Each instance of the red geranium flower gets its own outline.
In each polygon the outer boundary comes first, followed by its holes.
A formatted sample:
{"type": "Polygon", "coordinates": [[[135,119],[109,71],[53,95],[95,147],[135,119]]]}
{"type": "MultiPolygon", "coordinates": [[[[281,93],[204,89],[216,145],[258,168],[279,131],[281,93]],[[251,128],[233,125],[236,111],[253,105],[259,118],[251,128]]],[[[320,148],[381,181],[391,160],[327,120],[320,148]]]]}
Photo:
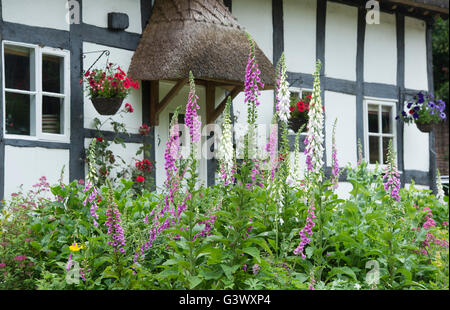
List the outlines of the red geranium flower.
{"type": "Polygon", "coordinates": [[[125,89],[129,89],[131,87],[132,83],[129,79],[130,78],[126,78],[124,82],[123,83],[123,84],[125,88],[125,89]]]}
{"type": "Polygon", "coordinates": [[[145,178],[141,176],[138,176],[136,179],[137,182],[141,182],[140,183],[145,181],[145,178]]]}
{"type": "Polygon", "coordinates": [[[305,103],[303,101],[299,101],[297,104],[298,110],[300,113],[304,112],[305,110],[305,103]]]}
{"type": "Polygon", "coordinates": [[[119,65],[117,69],[122,75],[126,76],[126,74],[120,67],[119,65]]]}
{"type": "Polygon", "coordinates": [[[144,124],[140,126],[139,131],[140,134],[145,135],[149,134],[150,130],[150,129],[147,124],[144,123],[144,124]]]}
{"type": "Polygon", "coordinates": [[[98,142],[103,142],[103,138],[102,137],[98,137],[96,138],[98,142]]]}
{"type": "Polygon", "coordinates": [[[153,167],[150,161],[146,159],[143,160],[138,162],[137,161],[135,165],[138,170],[146,172],[150,172],[153,167]]]}
{"type": "Polygon", "coordinates": [[[125,111],[131,113],[134,111],[134,110],[130,104],[128,103],[126,103],[125,106],[125,111]]]}

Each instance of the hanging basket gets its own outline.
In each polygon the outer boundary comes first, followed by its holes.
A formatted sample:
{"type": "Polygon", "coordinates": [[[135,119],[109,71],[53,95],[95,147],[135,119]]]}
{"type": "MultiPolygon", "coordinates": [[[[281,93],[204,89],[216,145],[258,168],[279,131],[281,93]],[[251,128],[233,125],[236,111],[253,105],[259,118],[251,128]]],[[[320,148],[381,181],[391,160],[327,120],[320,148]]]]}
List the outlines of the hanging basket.
{"type": "Polygon", "coordinates": [[[304,121],[303,119],[299,118],[292,118],[290,119],[289,120],[289,128],[291,128],[296,134],[302,125],[303,125],[304,121]]]}
{"type": "Polygon", "coordinates": [[[416,125],[418,129],[422,132],[427,133],[432,132],[434,128],[434,124],[432,123],[428,123],[422,124],[424,123],[418,123],[417,121],[416,125]]]}
{"type": "Polygon", "coordinates": [[[117,113],[117,112],[120,108],[124,99],[125,98],[113,97],[109,98],[101,97],[97,97],[95,98],[91,98],[91,100],[95,108],[100,115],[113,115],[117,113]]]}

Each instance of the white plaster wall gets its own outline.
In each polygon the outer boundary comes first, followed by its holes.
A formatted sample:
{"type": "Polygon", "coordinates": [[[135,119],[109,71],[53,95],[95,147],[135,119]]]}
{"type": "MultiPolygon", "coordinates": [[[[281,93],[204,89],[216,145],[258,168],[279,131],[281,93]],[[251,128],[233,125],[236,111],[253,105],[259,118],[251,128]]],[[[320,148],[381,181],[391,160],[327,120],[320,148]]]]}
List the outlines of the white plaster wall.
{"type": "Polygon", "coordinates": [[[66,1],[58,0],[2,0],[2,7],[3,19],[4,21],[34,26],[64,30],[69,31],[70,26],[66,21],[66,16],[69,11],[66,7],[66,1]]]}
{"type": "Polygon", "coordinates": [[[55,185],[60,179],[62,170],[64,166],[63,183],[69,183],[69,150],[51,149],[32,147],[16,147],[5,145],[5,199],[9,199],[11,194],[18,191],[21,184],[23,184],[23,190],[26,191],[32,189],[32,185],[39,183],[38,179],[45,175],[50,185],[55,185]]]}
{"type": "Polygon", "coordinates": [[[337,158],[340,167],[344,167],[350,162],[354,166],[357,161],[356,115],[356,97],[353,95],[349,95],[335,92],[325,91],[325,118],[326,142],[327,166],[331,166],[332,160],[332,130],[334,121],[337,117],[336,134],[337,158]]]}
{"type": "MultiPolygon", "coordinates": [[[[141,161],[144,155],[141,154],[137,156],[136,153],[142,145],[138,143],[125,143],[125,148],[120,144],[114,144],[113,142],[109,148],[113,153],[116,158],[116,163],[120,163],[119,168],[112,169],[111,174],[113,175],[123,168],[129,167],[130,166],[134,167],[137,160],[141,161]],[[119,157],[125,161],[125,164],[123,164],[119,157]]],[[[85,138],[85,148],[87,149],[91,143],[92,139],[85,138]]],[[[85,175],[88,176],[88,166],[86,163],[85,168],[85,175]]]]}
{"type": "MultiPolygon", "coordinates": [[[[423,190],[429,190],[429,186],[420,185],[414,184],[414,186],[416,189],[423,190]]],[[[405,183],[405,188],[408,189],[410,188],[412,184],[408,183],[406,185],[405,183]]]]}
{"type": "MultiPolygon", "coordinates": [[[[271,90],[267,90],[265,91],[261,91],[261,95],[259,98],[260,104],[257,108],[257,124],[271,124],[272,119],[273,115],[274,103],[274,92],[271,90]]],[[[234,98],[233,103],[233,108],[234,114],[236,118],[236,122],[243,123],[247,123],[247,108],[248,104],[244,102],[245,96],[243,92],[242,92],[234,98]]]]}
{"type": "MultiPolygon", "coordinates": [[[[126,124],[126,128],[129,133],[138,133],[138,129],[142,124],[142,92],[140,87],[138,90],[132,89],[129,95],[124,100],[122,104],[121,110],[123,109],[126,103],[128,103],[133,107],[134,111],[133,113],[118,113],[112,117],[113,120],[124,123],[126,124]]],[[[92,43],[84,42],[83,45],[83,52],[97,51],[106,50],[110,51],[109,61],[119,65],[126,73],[129,66],[134,52],[130,51],[92,43]]],[[[88,92],[85,90],[84,105],[84,128],[94,128],[93,123],[93,119],[97,117],[102,123],[110,117],[108,116],[102,116],[97,112],[88,96],[88,92]]],[[[90,53],[92,54],[87,54],[83,61],[83,70],[87,70],[94,62],[99,57],[100,53],[90,53]]],[[[93,68],[105,69],[106,63],[106,56],[102,56],[102,57],[93,68]]],[[[102,128],[102,130],[112,131],[113,129],[108,120],[102,128]]],[[[139,86],[142,86],[141,81],[139,81],[139,86]]]]}
{"type": "Polygon", "coordinates": [[[264,52],[268,59],[272,61],[273,57],[273,44],[272,35],[273,31],[272,22],[272,0],[233,0],[232,5],[232,13],[237,19],[240,25],[245,28],[255,41],[259,48],[264,52]]]}
{"type": "Polygon", "coordinates": [[[427,67],[426,36],[426,25],[424,21],[409,17],[405,17],[405,87],[407,88],[421,90],[428,90],[427,67]]]}
{"type": "Polygon", "coordinates": [[[424,133],[418,130],[415,124],[405,124],[404,129],[404,151],[403,149],[404,157],[404,168],[407,170],[412,170],[429,171],[429,133],[424,133]]]}
{"type": "Polygon", "coordinates": [[[126,13],[129,17],[129,27],[124,30],[128,32],[141,33],[142,31],[141,14],[140,1],[136,0],[83,0],[83,8],[82,12],[83,16],[83,22],[89,24],[105,28],[108,28],[108,12],[126,13]]]}
{"type": "Polygon", "coordinates": [[[364,78],[365,82],[370,82],[390,84],[396,84],[397,60],[397,52],[395,15],[382,12],[380,14],[380,24],[366,24],[365,42],[364,49],[364,78]]]}
{"type": "MultiPolygon", "coordinates": [[[[159,117],[159,125],[155,127],[155,139],[154,144],[155,148],[156,170],[156,185],[159,189],[164,187],[164,183],[166,179],[166,174],[164,166],[165,161],[164,158],[164,154],[169,134],[169,127],[170,123],[169,114],[174,112],[177,106],[181,105],[182,107],[179,113],[181,114],[185,114],[185,106],[188,100],[189,87],[187,84],[172,100],[166,108],[161,113],[159,117]]],[[[205,92],[205,88],[196,84],[196,94],[199,98],[197,101],[200,107],[198,111],[203,128],[205,121],[206,123],[205,92]]],[[[206,159],[201,156],[198,170],[200,182],[206,185],[207,173],[206,159]]],[[[160,84],[160,98],[163,98],[170,90],[175,83],[163,81],[160,84]]],[[[184,148],[184,153],[186,157],[189,151],[189,150],[184,148]]],[[[207,139],[203,136],[201,137],[202,144],[207,139]]],[[[187,131],[182,134],[184,135],[189,136],[188,128],[187,131]]]]}
{"type": "Polygon", "coordinates": [[[351,196],[350,193],[352,191],[353,187],[351,183],[349,182],[339,182],[338,187],[335,191],[340,199],[347,199],[351,196]]]}
{"type": "Polygon", "coordinates": [[[325,42],[325,73],[327,76],[349,80],[356,80],[356,62],[357,40],[357,31],[358,11],[357,7],[340,4],[339,3],[327,2],[327,8],[325,42]]]}
{"type": "MultiPolygon", "coordinates": [[[[284,44],[287,70],[292,72],[313,73],[315,68],[316,54],[316,0],[283,0],[284,40],[284,44]]],[[[234,13],[234,0],[233,2],[233,15],[234,13]]]]}

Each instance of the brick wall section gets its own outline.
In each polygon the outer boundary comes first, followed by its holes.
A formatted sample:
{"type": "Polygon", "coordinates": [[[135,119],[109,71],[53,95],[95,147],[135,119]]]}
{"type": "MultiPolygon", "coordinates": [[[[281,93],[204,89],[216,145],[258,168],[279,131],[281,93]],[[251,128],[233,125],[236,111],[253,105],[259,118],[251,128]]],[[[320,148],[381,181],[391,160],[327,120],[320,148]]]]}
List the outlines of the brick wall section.
{"type": "Polygon", "coordinates": [[[441,176],[449,176],[449,121],[447,121],[435,126],[435,147],[437,164],[437,168],[439,169],[441,176]]]}

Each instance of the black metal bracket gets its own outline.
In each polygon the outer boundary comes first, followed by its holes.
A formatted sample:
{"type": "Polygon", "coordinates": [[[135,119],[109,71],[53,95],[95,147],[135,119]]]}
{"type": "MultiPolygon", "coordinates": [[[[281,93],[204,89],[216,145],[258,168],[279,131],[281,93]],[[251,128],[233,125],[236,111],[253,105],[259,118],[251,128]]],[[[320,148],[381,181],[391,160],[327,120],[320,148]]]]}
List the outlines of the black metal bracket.
{"type": "Polygon", "coordinates": [[[81,55],[83,55],[83,59],[86,58],[86,54],[97,53],[102,53],[99,56],[89,68],[84,72],[90,71],[95,64],[100,60],[100,59],[104,54],[107,57],[106,62],[105,68],[108,65],[110,52],[109,50],[99,50],[101,51],[96,51],[86,52],[81,55]]]}

